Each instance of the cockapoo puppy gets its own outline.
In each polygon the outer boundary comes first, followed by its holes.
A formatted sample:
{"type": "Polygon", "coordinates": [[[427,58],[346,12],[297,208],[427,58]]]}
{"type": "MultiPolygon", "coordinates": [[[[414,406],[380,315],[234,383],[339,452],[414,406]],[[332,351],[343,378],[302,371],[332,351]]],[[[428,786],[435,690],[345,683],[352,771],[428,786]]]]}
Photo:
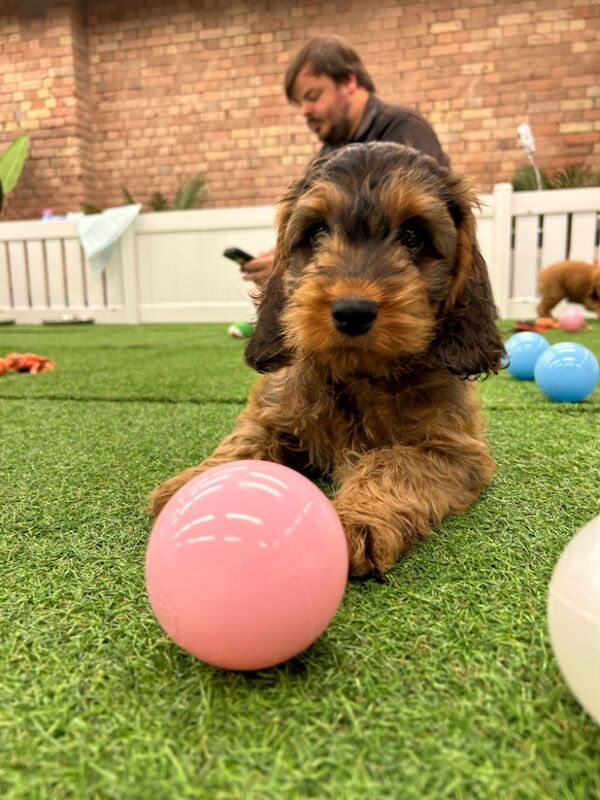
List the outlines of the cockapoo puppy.
{"type": "Polygon", "coordinates": [[[351,144],[313,162],[302,179],[295,181],[279,205],[275,268],[264,289],[256,327],[245,354],[249,364],[262,373],[236,426],[208,459],[159,485],[151,495],[151,509],[156,515],[176,490],[205,469],[237,459],[265,459],[332,480],[335,491],[333,501],[346,532],[352,575],[380,574],[391,568],[401,554],[447,515],[465,512],[492,478],[495,466],[483,437],[479,399],[472,378],[499,370],[503,353],[486,267],[477,246],[472,208],[477,199],[466,183],[429,157],[407,147],[389,143],[351,144]]]}
{"type": "Polygon", "coordinates": [[[545,317],[550,316],[553,309],[563,298],[570,302],[581,304],[587,309],[600,315],[600,266],[595,266],[586,262],[566,260],[554,264],[541,270],[538,281],[538,287],[541,298],[537,308],[538,317],[545,317]]]}

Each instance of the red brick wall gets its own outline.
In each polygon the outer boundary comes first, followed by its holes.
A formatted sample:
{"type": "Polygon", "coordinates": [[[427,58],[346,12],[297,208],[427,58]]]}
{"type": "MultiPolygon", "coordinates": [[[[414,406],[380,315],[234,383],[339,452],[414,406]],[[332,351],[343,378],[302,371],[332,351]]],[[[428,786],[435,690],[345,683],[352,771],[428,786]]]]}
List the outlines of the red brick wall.
{"type": "Polygon", "coordinates": [[[37,216],[45,205],[58,211],[77,210],[83,201],[108,206],[123,203],[120,187],[124,184],[142,201],[158,189],[169,195],[195,172],[206,174],[210,206],[270,204],[319,147],[297,111],[286,104],[282,89],[283,74],[290,57],[311,36],[332,31],[345,37],[359,50],[383,100],[415,105],[432,122],[456,169],[471,176],[478,191],[487,191],[525,162],[515,131],[520,122],[529,122],[538,141],[538,164],[549,171],[579,160],[598,166],[600,147],[600,97],[597,44],[600,34],[599,0],[461,0],[398,0],[368,5],[362,0],[298,0],[294,3],[282,0],[127,0],[31,0],[27,2],[0,2],[0,149],[22,131],[32,136],[31,156],[20,185],[6,200],[4,217],[37,216]]]}
{"type": "Polygon", "coordinates": [[[0,4],[0,149],[23,132],[31,136],[30,158],[18,187],[5,201],[6,213],[2,217],[37,216],[43,207],[54,204],[61,208],[78,209],[86,185],[91,186],[94,179],[92,166],[87,159],[88,153],[83,146],[83,130],[80,110],[79,63],[83,60],[77,52],[78,34],[75,23],[80,11],[75,3],[0,4]],[[30,7],[29,13],[15,10],[30,7]],[[1,13],[6,4],[10,13],[1,13]]]}

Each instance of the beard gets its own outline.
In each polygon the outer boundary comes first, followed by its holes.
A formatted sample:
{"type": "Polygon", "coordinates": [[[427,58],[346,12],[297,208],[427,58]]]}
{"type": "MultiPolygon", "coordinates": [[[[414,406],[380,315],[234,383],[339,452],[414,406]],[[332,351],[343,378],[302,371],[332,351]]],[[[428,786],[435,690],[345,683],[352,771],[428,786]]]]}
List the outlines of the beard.
{"type": "Polygon", "coordinates": [[[328,132],[324,135],[319,137],[323,143],[335,146],[346,143],[350,140],[351,124],[347,116],[344,117],[332,124],[328,132]]]}
{"type": "Polygon", "coordinates": [[[317,132],[318,137],[325,145],[336,146],[349,143],[352,126],[349,116],[349,102],[346,102],[344,106],[340,109],[340,114],[338,119],[332,123],[328,131],[324,133],[317,132]]]}

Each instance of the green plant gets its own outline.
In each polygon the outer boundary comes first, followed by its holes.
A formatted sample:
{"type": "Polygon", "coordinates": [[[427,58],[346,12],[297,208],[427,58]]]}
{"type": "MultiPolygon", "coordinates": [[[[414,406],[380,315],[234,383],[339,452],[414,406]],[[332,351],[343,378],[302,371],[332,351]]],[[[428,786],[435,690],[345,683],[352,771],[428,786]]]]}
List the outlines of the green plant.
{"type": "Polygon", "coordinates": [[[148,204],[151,210],[157,212],[162,211],[169,210],[169,204],[168,200],[165,195],[158,191],[151,194],[148,204]]]}
{"type": "Polygon", "coordinates": [[[132,205],[136,203],[136,201],[135,200],[126,186],[122,186],[121,189],[122,193],[127,204],[132,205]]]}
{"type": "Polygon", "coordinates": [[[82,209],[84,214],[88,215],[101,213],[103,209],[95,204],[86,204],[88,203],[82,205],[82,209]]]}
{"type": "Polygon", "coordinates": [[[201,176],[194,176],[181,188],[176,193],[173,205],[173,209],[180,210],[195,208],[200,207],[205,201],[205,188],[206,180],[201,176]]]}
{"type": "MultiPolygon", "coordinates": [[[[511,183],[515,191],[534,191],[538,189],[536,178],[535,171],[532,165],[528,164],[519,167],[514,174],[511,183]]],[[[540,169],[540,175],[543,189],[548,189],[552,188],[550,180],[545,172],[540,169]]]]}
{"type": "Polygon", "coordinates": [[[575,163],[564,167],[556,171],[552,179],[553,188],[576,188],[596,186],[600,186],[600,171],[582,163],[575,163]]]}
{"type": "MultiPolygon", "coordinates": [[[[150,197],[147,204],[148,208],[153,211],[182,210],[197,208],[201,207],[206,201],[206,179],[200,175],[196,175],[191,178],[182,187],[177,190],[172,204],[170,204],[168,198],[160,191],[153,192],[150,197]]],[[[137,202],[132,195],[128,188],[124,185],[120,189],[127,204],[134,204],[137,202]]]]}
{"type": "Polygon", "coordinates": [[[0,212],[2,208],[4,196],[14,189],[18,181],[27,158],[30,140],[29,136],[24,134],[13,141],[5,151],[0,156],[0,212]]]}
{"type": "MultiPolygon", "coordinates": [[[[544,171],[540,170],[540,174],[542,182],[542,189],[561,189],[600,186],[600,171],[582,163],[576,163],[558,169],[552,176],[548,176],[544,171]]],[[[511,181],[514,191],[534,191],[538,189],[535,173],[532,165],[527,164],[519,167],[515,172],[511,181]]]]}

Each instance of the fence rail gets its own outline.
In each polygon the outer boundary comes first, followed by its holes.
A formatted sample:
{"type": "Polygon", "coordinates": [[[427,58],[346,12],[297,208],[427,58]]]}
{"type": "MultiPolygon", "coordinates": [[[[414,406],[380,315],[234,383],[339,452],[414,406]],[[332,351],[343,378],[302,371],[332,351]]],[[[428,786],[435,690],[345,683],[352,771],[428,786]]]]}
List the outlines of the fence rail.
{"type": "MultiPolygon", "coordinates": [[[[79,244],[77,221],[29,221],[0,223],[0,320],[13,319],[26,324],[61,318],[63,314],[91,317],[100,322],[224,322],[248,317],[253,311],[248,284],[243,281],[236,266],[222,257],[224,248],[237,245],[252,253],[269,248],[274,242],[274,207],[259,207],[170,212],[140,215],[118,242],[103,272],[92,271],[79,244]]],[[[477,213],[479,246],[488,266],[496,304],[503,319],[535,314],[537,276],[542,267],[568,257],[593,263],[599,259],[599,234],[600,188],[514,193],[510,184],[498,184],[492,193],[479,196],[481,206],[477,213]]]]}

